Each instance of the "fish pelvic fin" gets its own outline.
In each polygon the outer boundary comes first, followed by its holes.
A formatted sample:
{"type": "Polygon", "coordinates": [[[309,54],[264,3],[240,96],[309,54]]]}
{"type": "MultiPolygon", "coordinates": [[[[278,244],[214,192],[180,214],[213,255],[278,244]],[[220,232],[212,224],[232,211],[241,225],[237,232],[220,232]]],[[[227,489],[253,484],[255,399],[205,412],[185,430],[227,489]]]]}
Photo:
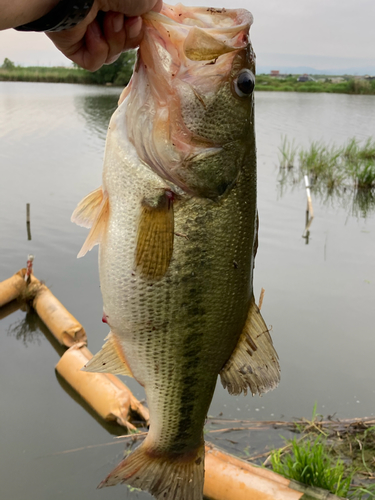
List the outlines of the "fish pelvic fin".
{"type": "Polygon", "coordinates": [[[168,269],[173,252],[174,232],[174,194],[170,191],[166,191],[152,200],[143,200],[139,222],[134,267],[143,279],[156,281],[162,279],[168,269]]]}
{"type": "Polygon", "coordinates": [[[260,395],[275,388],[278,384],[280,379],[280,368],[278,360],[278,356],[274,348],[271,336],[253,296],[245,325],[238,342],[231,356],[220,372],[220,376],[223,387],[227,389],[230,394],[239,395],[242,391],[246,395],[249,388],[252,395],[259,394],[260,395]]]}
{"type": "Polygon", "coordinates": [[[73,213],[70,220],[80,226],[87,228],[91,228],[98,214],[101,205],[103,200],[103,192],[102,187],[100,187],[90,193],[84,198],[80,202],[77,206],[73,213]]]}
{"type": "Polygon", "coordinates": [[[195,452],[178,455],[167,453],[160,454],[155,452],[147,446],[147,437],[145,442],[119,464],[98,487],[110,486],[122,483],[150,492],[157,500],[203,500],[204,467],[204,447],[203,443],[195,452]]]}
{"type": "Polygon", "coordinates": [[[120,343],[115,335],[111,331],[106,338],[106,342],[98,353],[92,358],[89,361],[82,369],[83,371],[90,372],[98,372],[109,373],[117,375],[123,375],[133,377],[132,372],[128,364],[124,353],[120,343]]]}
{"type": "Polygon", "coordinates": [[[108,194],[104,192],[99,188],[101,190],[101,194],[97,190],[89,194],[78,206],[72,216],[72,221],[80,225],[87,225],[84,227],[92,227],[77,257],[78,258],[82,257],[96,245],[101,242],[106,231],[109,215],[109,201],[108,194]],[[83,203],[88,197],[90,201],[86,204],[83,203]],[[80,209],[80,204],[82,204],[82,208],[80,209]],[[101,201],[99,202],[101,196],[101,201]]]}

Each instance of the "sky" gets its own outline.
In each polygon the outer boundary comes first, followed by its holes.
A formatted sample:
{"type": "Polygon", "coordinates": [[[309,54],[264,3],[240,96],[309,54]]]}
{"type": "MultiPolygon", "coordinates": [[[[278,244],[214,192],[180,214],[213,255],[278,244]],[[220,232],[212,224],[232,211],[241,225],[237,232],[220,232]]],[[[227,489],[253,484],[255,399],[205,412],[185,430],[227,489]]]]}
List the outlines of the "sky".
{"type": "MultiPolygon", "coordinates": [[[[251,38],[257,57],[257,65],[276,69],[285,66],[307,66],[322,70],[373,67],[375,72],[375,0],[212,0],[212,4],[206,0],[186,0],[182,3],[191,6],[196,5],[232,8],[245,8],[251,11],[254,17],[254,23],[251,29],[251,38]]],[[[0,31],[0,65],[6,56],[18,65],[70,65],[70,61],[60,54],[49,39],[43,34],[35,33],[20,33],[13,30],[0,31]]]]}

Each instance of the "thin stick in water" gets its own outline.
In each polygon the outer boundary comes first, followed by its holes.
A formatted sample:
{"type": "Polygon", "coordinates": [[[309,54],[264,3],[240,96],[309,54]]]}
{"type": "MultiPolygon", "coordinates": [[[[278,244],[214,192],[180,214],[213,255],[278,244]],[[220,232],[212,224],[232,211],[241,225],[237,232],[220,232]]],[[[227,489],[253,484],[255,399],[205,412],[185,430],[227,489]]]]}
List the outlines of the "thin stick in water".
{"type": "Polygon", "coordinates": [[[28,202],[26,205],[26,216],[27,234],[29,242],[32,239],[31,235],[30,222],[30,205],[28,202]]]}

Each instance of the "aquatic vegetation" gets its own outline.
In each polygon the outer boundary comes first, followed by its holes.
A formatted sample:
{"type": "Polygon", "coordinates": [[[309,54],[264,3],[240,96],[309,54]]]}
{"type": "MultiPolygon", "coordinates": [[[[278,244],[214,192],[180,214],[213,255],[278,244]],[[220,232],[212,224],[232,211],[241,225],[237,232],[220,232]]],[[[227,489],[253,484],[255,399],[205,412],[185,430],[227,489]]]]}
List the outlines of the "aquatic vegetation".
{"type": "Polygon", "coordinates": [[[294,167],[298,148],[295,146],[294,139],[290,142],[288,141],[287,136],[282,136],[282,144],[279,148],[279,156],[280,168],[290,168],[294,167]]]}
{"type": "Polygon", "coordinates": [[[294,140],[290,141],[286,137],[282,137],[282,142],[279,148],[279,160],[280,164],[279,183],[280,195],[283,191],[286,184],[294,186],[301,184],[305,175],[310,179],[312,192],[319,195],[326,202],[335,198],[341,205],[352,206],[351,211],[354,215],[360,215],[366,217],[368,212],[375,208],[375,138],[370,138],[362,143],[355,138],[350,139],[344,146],[328,145],[323,142],[312,142],[308,148],[297,147],[294,140]]]}

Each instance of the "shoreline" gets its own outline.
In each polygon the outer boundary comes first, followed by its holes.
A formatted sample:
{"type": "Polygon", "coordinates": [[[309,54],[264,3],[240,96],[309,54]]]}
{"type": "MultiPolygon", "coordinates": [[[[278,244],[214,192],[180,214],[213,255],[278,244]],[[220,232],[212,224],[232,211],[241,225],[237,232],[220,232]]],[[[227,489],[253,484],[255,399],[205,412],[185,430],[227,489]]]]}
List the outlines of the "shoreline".
{"type": "MultiPolygon", "coordinates": [[[[375,78],[367,77],[356,77],[347,75],[343,77],[332,77],[322,75],[311,81],[298,81],[299,75],[290,75],[283,77],[273,77],[269,75],[261,74],[257,76],[257,82],[255,90],[262,91],[325,93],[333,93],[359,95],[375,95],[375,78]]],[[[98,79],[99,72],[92,73],[81,68],[55,67],[18,67],[4,68],[4,64],[0,69],[0,81],[18,81],[29,82],[62,83],[93,84],[105,86],[111,85],[115,86],[124,87],[130,79],[131,73],[128,65],[126,75],[124,73],[118,79],[118,72],[113,72],[98,79]]]]}

